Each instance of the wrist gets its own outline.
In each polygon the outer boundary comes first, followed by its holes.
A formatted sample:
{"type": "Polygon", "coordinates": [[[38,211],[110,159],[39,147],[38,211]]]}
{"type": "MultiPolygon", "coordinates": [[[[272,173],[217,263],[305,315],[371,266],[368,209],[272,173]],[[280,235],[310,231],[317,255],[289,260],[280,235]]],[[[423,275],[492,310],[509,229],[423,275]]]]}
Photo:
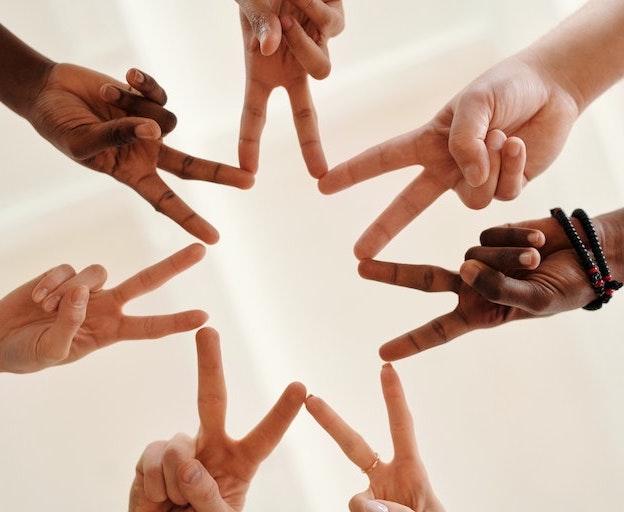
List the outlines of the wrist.
{"type": "Polygon", "coordinates": [[[593,220],[597,235],[603,248],[604,253],[614,279],[619,281],[624,282],[624,209],[620,209],[612,212],[595,217],[593,220]]]}
{"type": "Polygon", "coordinates": [[[46,84],[49,73],[56,63],[31,48],[0,24],[0,101],[20,116],[28,119],[28,114],[34,101],[46,84]]]}

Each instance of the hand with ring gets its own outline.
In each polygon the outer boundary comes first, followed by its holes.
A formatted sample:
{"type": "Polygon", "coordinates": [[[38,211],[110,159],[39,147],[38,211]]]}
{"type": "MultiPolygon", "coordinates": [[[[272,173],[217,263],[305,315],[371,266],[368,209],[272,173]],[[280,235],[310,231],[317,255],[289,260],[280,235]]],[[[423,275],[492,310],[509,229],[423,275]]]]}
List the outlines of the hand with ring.
{"type": "Polygon", "coordinates": [[[199,434],[194,438],[179,433],[168,441],[156,441],[147,446],[136,467],[136,474],[130,493],[129,512],[237,512],[242,510],[250,484],[261,463],[273,451],[302,406],[305,398],[306,390],[303,384],[296,382],[289,385],[272,408],[250,433],[239,440],[231,438],[226,431],[226,389],[218,334],[214,329],[202,328],[196,335],[198,366],[198,409],[200,421],[199,434]]]}
{"type": "Polygon", "coordinates": [[[394,458],[389,462],[380,461],[379,456],[357,432],[353,429],[328,405],[320,397],[310,396],[305,401],[307,410],[337,443],[349,459],[365,473],[369,480],[369,488],[350,499],[349,508],[351,512],[443,512],[444,508],[434,493],[425,468],[418,452],[411,415],[398,374],[390,364],[385,364],[381,371],[381,383],[387,410],[394,450],[394,458]]]}

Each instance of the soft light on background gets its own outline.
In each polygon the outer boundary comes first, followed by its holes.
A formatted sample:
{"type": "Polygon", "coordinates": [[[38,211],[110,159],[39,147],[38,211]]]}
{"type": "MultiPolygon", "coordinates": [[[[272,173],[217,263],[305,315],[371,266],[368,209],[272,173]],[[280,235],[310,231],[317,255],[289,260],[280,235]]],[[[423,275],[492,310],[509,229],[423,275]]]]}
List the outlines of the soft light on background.
{"type": "MultiPolygon", "coordinates": [[[[454,295],[431,295],[359,279],[351,247],[358,236],[418,170],[408,168],[329,197],[322,196],[303,165],[285,93],[277,90],[271,98],[256,185],[248,192],[163,176],[187,202],[218,228],[223,236],[201,263],[127,309],[132,314],[156,314],[200,307],[210,313],[209,324],[220,332],[229,394],[228,427],[233,436],[243,435],[262,417],[288,383],[296,379],[327,401],[387,459],[393,456],[379,383],[378,345],[455,307],[454,295]]],[[[396,363],[413,412],[420,448],[436,491],[449,511],[477,512],[623,510],[624,354],[621,332],[624,298],[617,297],[599,313],[579,311],[472,333],[449,344],[396,363]]],[[[95,512],[125,509],[136,462],[147,442],[197,430],[195,334],[187,333],[156,341],[119,343],[74,364],[27,375],[0,375],[0,510],[89,510],[95,512]]],[[[345,0],[346,30],[329,44],[334,68],[328,80],[311,83],[330,167],[378,142],[422,125],[473,77],[502,58],[523,47],[581,4],[576,1],[475,2],[345,0]]],[[[243,56],[237,6],[233,0],[138,1],[0,0],[3,24],[51,59],[84,65],[121,79],[133,65],[152,73],[166,89],[179,126],[166,140],[172,146],[200,157],[236,165],[238,128],[244,83],[243,56]]],[[[40,138],[28,124],[3,107],[0,122],[3,143],[0,205],[1,269],[0,297],[52,266],[68,262],[78,269],[97,262],[108,268],[109,287],[194,241],[191,237],[124,186],[73,163],[40,138]]],[[[458,268],[468,247],[477,244],[482,229],[506,222],[545,217],[552,206],[583,207],[593,216],[623,206],[624,90],[618,84],[581,117],[557,163],[511,203],[495,203],[483,211],[468,211],[453,193],[443,196],[382,252],[381,259],[458,268]]],[[[246,510],[346,511],[349,498],[366,487],[366,479],[303,410],[277,449],[261,467],[248,497],[246,510]]]]}

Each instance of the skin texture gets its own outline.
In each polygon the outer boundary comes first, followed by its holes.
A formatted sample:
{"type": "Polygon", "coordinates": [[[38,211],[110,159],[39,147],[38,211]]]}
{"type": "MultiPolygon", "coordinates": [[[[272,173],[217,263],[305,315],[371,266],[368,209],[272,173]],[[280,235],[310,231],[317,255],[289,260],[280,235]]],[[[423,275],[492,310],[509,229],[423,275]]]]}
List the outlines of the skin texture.
{"type": "Polygon", "coordinates": [[[207,314],[199,310],[164,315],[128,316],[123,313],[123,307],[131,300],[158,288],[183,271],[199,262],[205,254],[205,248],[199,244],[194,244],[143,270],[113,288],[102,289],[107,277],[105,269],[99,265],[92,265],[78,273],[69,265],[60,265],[18,288],[0,300],[0,371],[19,373],[33,372],[52,366],[73,362],[94,351],[123,340],[153,339],[198,328],[207,321],[207,314]]]}
{"type": "Polygon", "coordinates": [[[341,0],[238,0],[245,53],[246,83],[239,142],[239,162],[241,167],[254,173],[258,170],[260,139],[266,120],[267,102],[272,91],[278,87],[284,87],[290,100],[295,125],[303,157],[309,172],[314,178],[319,178],[325,174],[328,168],[321,144],[317,116],[308,84],[308,75],[318,79],[324,79],[329,75],[331,67],[328,48],[328,41],[339,34],[344,28],[344,12],[341,0]]]}
{"type": "MultiPolygon", "coordinates": [[[[481,245],[467,249],[465,261],[458,272],[430,265],[416,265],[367,260],[360,261],[359,273],[364,278],[428,292],[453,292],[459,297],[455,309],[385,343],[380,349],[381,358],[388,361],[397,360],[445,343],[473,330],[494,327],[515,320],[548,316],[582,307],[597,298],[578,257],[562,228],[554,218],[549,217],[486,229],[481,235],[481,245]]],[[[614,278],[620,281],[624,279],[624,258],[621,247],[624,234],[624,209],[593,218],[594,225],[614,278]]],[[[574,218],[572,222],[588,247],[588,242],[578,222],[574,218]]]]}
{"type": "Polygon", "coordinates": [[[624,75],[624,36],[621,27],[624,22],[624,4],[615,0],[593,0],[534,44],[489,69],[470,83],[445,105],[431,121],[416,129],[376,145],[331,169],[318,183],[322,193],[332,194],[356,184],[394,170],[417,165],[423,169],[373,222],[356,242],[354,250],[358,259],[373,259],[406,226],[447,191],[453,190],[467,207],[474,209],[485,208],[493,199],[510,200],[518,196],[525,185],[547,169],[559,154],[578,115],[600,94],[624,75]]]}
{"type": "Polygon", "coordinates": [[[325,431],[333,438],[348,458],[368,476],[369,485],[366,490],[355,495],[349,502],[350,512],[382,511],[381,505],[394,512],[416,511],[421,512],[444,512],[443,507],[433,492],[426,470],[418,452],[412,418],[398,374],[390,364],[385,364],[381,371],[381,385],[388,415],[388,420],[394,448],[394,455],[391,461],[387,462],[377,459],[377,455],[363,438],[353,429],[325,402],[320,397],[310,396],[305,401],[308,411],[325,431]]]}
{"type": "Polygon", "coordinates": [[[204,327],[196,335],[198,362],[198,409],[201,427],[194,439],[184,434],[178,434],[168,441],[157,441],[148,445],[136,466],[136,475],[131,488],[128,512],[172,512],[176,511],[199,512],[224,512],[241,511],[251,482],[262,461],[269,456],[281,439],[303,404],[306,394],[305,387],[300,383],[291,383],[263,419],[245,436],[239,440],[232,439],[226,432],[226,386],[221,357],[218,332],[204,327]]]}

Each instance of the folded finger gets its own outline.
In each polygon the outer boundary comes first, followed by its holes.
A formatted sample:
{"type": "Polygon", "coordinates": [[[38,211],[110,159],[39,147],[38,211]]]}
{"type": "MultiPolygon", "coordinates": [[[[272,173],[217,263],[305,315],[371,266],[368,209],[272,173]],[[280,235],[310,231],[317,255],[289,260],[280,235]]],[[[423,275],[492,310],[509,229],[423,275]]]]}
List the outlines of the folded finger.
{"type": "Polygon", "coordinates": [[[361,435],[353,429],[328,405],[321,398],[314,396],[309,396],[305,402],[306,408],[319,424],[336,442],[348,458],[361,469],[364,470],[371,467],[378,455],[371,448],[361,435]]]}
{"type": "Polygon", "coordinates": [[[329,37],[333,37],[339,34],[344,28],[344,12],[341,1],[332,0],[328,1],[320,0],[291,0],[292,4],[301,10],[310,21],[315,24],[322,33],[329,37]]]}
{"type": "Polygon", "coordinates": [[[129,84],[146,98],[156,103],[161,106],[165,105],[167,101],[167,96],[165,91],[153,77],[143,71],[136,68],[130,68],[126,74],[126,79],[129,84]]]}
{"type": "Polygon", "coordinates": [[[95,264],[89,266],[74,276],[62,283],[55,289],[50,289],[47,296],[42,302],[42,308],[47,312],[52,312],[56,309],[65,293],[77,286],[86,286],[90,292],[93,292],[101,290],[107,278],[107,272],[101,265],[95,264]]]}
{"type": "Polygon", "coordinates": [[[161,503],[167,500],[167,494],[162,462],[163,456],[167,443],[166,441],[156,441],[151,443],[146,447],[137,464],[136,469],[136,473],[143,481],[144,492],[147,498],[154,503],[161,503]]]}
{"type": "Polygon", "coordinates": [[[110,104],[124,111],[127,115],[151,119],[157,122],[163,134],[167,134],[173,130],[177,123],[177,118],[173,113],[165,109],[159,104],[147,98],[124,90],[112,84],[105,84],[100,90],[101,96],[110,104]]]}
{"type": "Polygon", "coordinates": [[[62,264],[46,272],[36,284],[32,291],[32,298],[35,303],[41,303],[48,296],[50,292],[58,288],[60,285],[76,275],[76,273],[73,267],[67,264],[62,264]]]}
{"type": "Polygon", "coordinates": [[[500,200],[511,200],[517,197],[521,192],[527,182],[524,170],[526,163],[526,147],[521,139],[514,137],[510,137],[503,146],[502,155],[501,171],[495,193],[495,197],[500,200]]]}
{"type": "Polygon", "coordinates": [[[291,83],[287,90],[289,97],[293,114],[294,122],[298,137],[299,142],[303,157],[309,172],[312,177],[319,179],[327,173],[328,167],[321,144],[316,111],[314,107],[312,99],[306,78],[302,76],[301,80],[291,83]]]}
{"type": "Polygon", "coordinates": [[[495,269],[502,272],[519,269],[532,270],[538,267],[541,261],[540,253],[535,248],[527,247],[523,248],[515,247],[487,247],[477,246],[469,249],[465,254],[465,260],[478,260],[495,269]]]}
{"type": "Polygon", "coordinates": [[[63,362],[69,356],[73,339],[85,319],[89,297],[89,291],[86,286],[80,285],[68,290],[61,299],[58,308],[57,318],[49,329],[39,339],[36,356],[38,363],[46,367],[63,362]]]}
{"type": "Polygon", "coordinates": [[[202,260],[205,255],[206,251],[205,247],[199,243],[195,243],[188,246],[153,265],[142,270],[108,291],[114,294],[119,303],[123,304],[141,295],[157,289],[172,278],[186,270],[202,260]]]}
{"type": "Polygon", "coordinates": [[[283,36],[290,50],[297,60],[309,75],[316,79],[324,79],[330,74],[331,68],[331,64],[327,48],[324,44],[320,44],[309,36],[293,16],[289,15],[283,15],[281,19],[283,30],[283,36]]]}
{"type": "Polygon", "coordinates": [[[513,225],[507,225],[505,226],[498,226],[484,230],[480,235],[480,242],[482,246],[497,247],[531,247],[540,248],[545,244],[546,238],[544,234],[541,230],[532,228],[513,225]]]}
{"type": "Polygon", "coordinates": [[[246,189],[250,188],[254,182],[254,177],[250,172],[229,165],[194,157],[187,154],[163,145],[159,154],[158,167],[177,176],[182,179],[206,181],[246,189]]]}

